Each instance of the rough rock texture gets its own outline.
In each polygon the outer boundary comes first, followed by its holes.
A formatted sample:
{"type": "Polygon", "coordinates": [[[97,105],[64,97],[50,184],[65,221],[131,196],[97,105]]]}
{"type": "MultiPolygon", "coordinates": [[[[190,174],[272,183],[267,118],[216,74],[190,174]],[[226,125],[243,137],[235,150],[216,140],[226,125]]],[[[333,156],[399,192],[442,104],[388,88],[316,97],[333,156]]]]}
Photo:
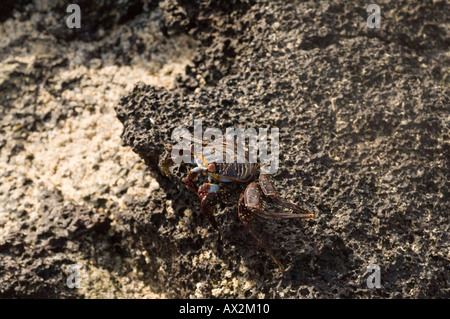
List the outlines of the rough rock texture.
{"type": "Polygon", "coordinates": [[[66,29],[66,1],[24,0],[7,3],[0,14],[0,298],[72,297],[79,298],[241,297],[262,298],[416,297],[449,298],[449,159],[449,9],[446,1],[381,1],[382,29],[367,29],[366,1],[319,1],[191,0],[75,1],[82,10],[82,30],[66,29]],[[284,274],[252,239],[237,220],[237,197],[217,206],[220,233],[213,231],[200,211],[197,198],[188,192],[181,181],[189,167],[173,167],[170,178],[162,176],[158,163],[175,126],[192,127],[192,119],[202,119],[205,127],[279,127],[281,144],[280,169],[273,177],[282,196],[311,207],[317,214],[316,220],[266,223],[258,222],[255,226],[287,269],[284,274]],[[367,289],[367,266],[373,263],[380,265],[382,289],[367,289]],[[81,289],[67,288],[68,267],[75,264],[81,267],[81,289]]]}
{"type": "Polygon", "coordinates": [[[129,248],[138,245],[149,255],[150,263],[140,263],[143,271],[155,275],[154,279],[170,295],[185,297],[243,297],[318,298],[331,297],[450,298],[449,275],[449,179],[450,138],[449,59],[449,8],[446,1],[381,1],[382,29],[367,29],[366,1],[317,2],[313,1],[242,1],[226,2],[164,1],[164,25],[174,32],[188,32],[201,41],[202,45],[193,63],[179,79],[177,89],[170,90],[140,83],[116,106],[117,116],[124,125],[123,141],[139,154],[155,174],[162,189],[145,200],[138,200],[122,220],[134,235],[125,239],[129,248]],[[312,206],[319,217],[314,220],[291,222],[258,223],[258,228],[287,269],[283,273],[245,231],[237,218],[237,198],[217,207],[220,233],[214,232],[200,213],[198,201],[183,185],[181,178],[188,167],[174,167],[171,178],[163,177],[158,165],[173,130],[180,126],[192,129],[193,119],[203,119],[203,127],[218,127],[224,132],[227,127],[278,127],[280,131],[280,168],[273,178],[283,197],[312,206]],[[369,289],[366,284],[367,268],[370,264],[380,265],[382,289],[369,289]]]}
{"type": "Polygon", "coordinates": [[[120,2],[108,1],[118,6],[107,11],[104,6],[107,1],[91,2],[78,2],[86,14],[82,16],[82,27],[97,27],[96,31],[73,33],[65,27],[65,1],[19,1],[0,26],[0,298],[73,297],[98,298],[158,298],[166,296],[137,269],[122,243],[122,237],[130,236],[115,217],[127,208],[127,203],[139,197],[143,198],[160,187],[138,157],[127,147],[122,147],[120,137],[123,127],[117,119],[114,109],[121,95],[132,89],[136,80],[167,87],[172,86],[177,75],[183,72],[195,49],[195,42],[185,35],[166,38],[160,30],[162,11],[152,6],[142,7],[139,14],[128,17],[120,2]],[[66,284],[70,273],[69,266],[74,264],[80,267],[81,289],[69,289],[66,284]],[[109,29],[100,21],[110,17],[115,17],[109,29]],[[117,14],[127,16],[122,19],[117,14]]]}
{"type": "MultiPolygon", "coordinates": [[[[77,290],[68,288],[66,284],[70,272],[65,266],[76,264],[78,260],[77,256],[79,251],[91,251],[91,258],[99,259],[98,251],[109,251],[114,254],[120,254],[120,250],[114,250],[114,245],[118,243],[118,238],[114,241],[113,235],[106,239],[110,226],[110,221],[106,216],[98,214],[78,206],[63,204],[62,196],[53,193],[43,194],[40,200],[45,202],[41,210],[32,216],[21,221],[19,225],[20,232],[11,234],[0,246],[2,257],[1,269],[4,274],[0,285],[1,297],[15,296],[19,297],[48,298],[77,297],[77,290]],[[106,242],[109,247],[102,247],[106,242]]],[[[28,215],[25,211],[21,215],[28,215]]]]}

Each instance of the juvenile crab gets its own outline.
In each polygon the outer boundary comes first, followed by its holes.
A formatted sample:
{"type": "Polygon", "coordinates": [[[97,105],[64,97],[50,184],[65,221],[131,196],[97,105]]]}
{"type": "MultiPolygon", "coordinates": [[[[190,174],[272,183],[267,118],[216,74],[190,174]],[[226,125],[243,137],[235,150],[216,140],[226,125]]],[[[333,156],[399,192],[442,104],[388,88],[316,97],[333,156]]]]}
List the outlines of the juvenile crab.
{"type": "MultiPolygon", "coordinates": [[[[274,185],[266,174],[259,173],[260,165],[257,163],[239,163],[235,162],[229,163],[223,163],[211,162],[206,159],[200,154],[194,153],[194,147],[191,145],[191,164],[196,165],[196,167],[190,170],[184,182],[188,188],[199,196],[202,211],[215,231],[220,229],[214,216],[213,207],[221,201],[230,198],[234,191],[232,183],[250,183],[240,195],[238,205],[238,217],[248,232],[266,251],[280,268],[283,269],[282,265],[262,239],[253,232],[251,228],[251,224],[256,217],[267,220],[280,220],[291,219],[312,218],[315,216],[308,211],[280,197],[275,189],[274,185]],[[196,183],[199,176],[208,176],[209,181],[198,187],[196,183]],[[265,206],[269,203],[274,204],[277,210],[267,210],[265,206]],[[294,212],[285,212],[283,208],[294,212]]],[[[173,146],[167,146],[166,150],[168,153],[161,163],[161,168],[165,175],[169,175],[169,168],[175,164],[171,156],[173,146]]],[[[205,141],[200,142],[204,146],[215,142],[205,141]]],[[[222,142],[225,150],[227,150],[225,142],[222,142]]]]}

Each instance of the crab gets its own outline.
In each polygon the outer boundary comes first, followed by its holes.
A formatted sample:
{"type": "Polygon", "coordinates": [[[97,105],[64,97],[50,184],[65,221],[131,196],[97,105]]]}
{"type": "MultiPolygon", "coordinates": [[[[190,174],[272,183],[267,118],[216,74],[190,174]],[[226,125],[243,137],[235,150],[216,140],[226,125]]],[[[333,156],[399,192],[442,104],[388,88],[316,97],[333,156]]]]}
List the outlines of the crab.
{"type": "MultiPolygon", "coordinates": [[[[231,197],[234,192],[233,183],[249,183],[240,195],[238,203],[238,218],[242,223],[247,231],[265,250],[278,266],[283,269],[281,262],[276,258],[272,251],[262,239],[254,233],[251,227],[252,222],[257,218],[268,220],[278,220],[295,219],[314,218],[313,214],[295,204],[280,197],[268,175],[260,172],[260,163],[240,163],[221,163],[208,161],[200,154],[195,154],[193,145],[191,147],[192,160],[191,164],[196,165],[188,174],[184,181],[188,189],[197,194],[200,200],[201,210],[213,228],[218,231],[219,226],[214,216],[214,206],[218,203],[231,197]],[[207,176],[209,180],[199,187],[196,182],[200,176],[207,176]],[[277,209],[267,209],[268,203],[272,204],[277,209]]],[[[169,176],[169,168],[175,164],[171,156],[172,145],[166,146],[167,156],[162,160],[161,169],[165,175],[169,176]]],[[[210,141],[201,141],[203,146],[208,145],[210,141]]]]}

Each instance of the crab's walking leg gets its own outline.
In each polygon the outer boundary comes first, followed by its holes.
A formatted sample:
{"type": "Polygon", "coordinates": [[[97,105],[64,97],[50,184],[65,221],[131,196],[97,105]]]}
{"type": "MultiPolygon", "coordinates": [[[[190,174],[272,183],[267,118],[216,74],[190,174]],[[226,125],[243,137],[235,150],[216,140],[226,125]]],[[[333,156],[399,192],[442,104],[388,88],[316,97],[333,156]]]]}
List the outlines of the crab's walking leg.
{"type": "MultiPolygon", "coordinates": [[[[178,152],[184,152],[184,150],[182,149],[174,149],[172,145],[165,145],[166,155],[164,159],[162,160],[161,165],[161,169],[163,173],[167,176],[169,176],[169,170],[171,166],[175,165],[175,163],[180,163],[175,159],[177,159],[177,155],[174,156],[173,152],[174,150],[178,152]]],[[[191,164],[195,164],[195,163],[194,159],[191,159],[191,164]]]]}
{"type": "Polygon", "coordinates": [[[275,214],[280,217],[279,218],[283,219],[294,218],[314,218],[314,214],[280,197],[275,189],[274,185],[266,174],[260,174],[259,179],[259,185],[264,195],[269,198],[274,203],[286,208],[293,210],[296,214],[279,213],[275,214]]]}
{"type": "Polygon", "coordinates": [[[196,178],[197,180],[198,175],[203,173],[203,170],[199,167],[195,167],[188,172],[188,175],[185,179],[184,177],[184,181],[186,185],[192,192],[197,193],[198,189],[197,185],[195,183],[196,178]]]}
{"type": "Polygon", "coordinates": [[[200,199],[201,205],[201,209],[204,214],[207,218],[211,225],[215,230],[219,230],[218,225],[214,216],[213,207],[215,205],[219,202],[226,199],[230,197],[231,193],[230,189],[227,187],[209,183],[204,183],[198,190],[198,194],[200,199]]]}
{"type": "Polygon", "coordinates": [[[257,216],[264,219],[269,219],[273,220],[276,219],[280,220],[285,219],[291,219],[306,218],[311,216],[304,214],[294,214],[281,211],[281,212],[266,209],[266,202],[265,198],[268,198],[261,189],[260,184],[255,182],[251,182],[247,187],[244,193],[244,202],[246,210],[251,210],[252,213],[257,216]]]}
{"type": "Polygon", "coordinates": [[[251,223],[255,215],[253,212],[246,208],[243,194],[240,195],[238,210],[238,217],[243,224],[248,233],[257,241],[259,245],[263,247],[270,256],[283,272],[284,268],[280,261],[277,259],[271,250],[265,243],[261,238],[254,234],[250,227],[250,223],[251,223]]]}

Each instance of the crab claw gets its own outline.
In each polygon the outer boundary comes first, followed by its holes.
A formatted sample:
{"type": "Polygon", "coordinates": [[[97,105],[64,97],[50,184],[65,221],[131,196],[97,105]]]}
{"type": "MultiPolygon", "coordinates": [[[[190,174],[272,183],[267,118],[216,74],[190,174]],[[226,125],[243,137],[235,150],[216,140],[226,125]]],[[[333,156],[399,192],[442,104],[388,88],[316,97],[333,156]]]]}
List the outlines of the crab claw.
{"type": "Polygon", "coordinates": [[[252,231],[250,224],[253,220],[255,213],[252,209],[247,206],[244,193],[240,195],[238,210],[238,217],[242,223],[249,234],[257,241],[259,245],[263,247],[267,253],[279,267],[284,272],[284,268],[282,264],[276,257],[272,251],[263,240],[252,231]]]}
{"type": "Polygon", "coordinates": [[[283,270],[283,267],[281,263],[275,256],[269,247],[264,242],[261,238],[254,234],[250,227],[250,225],[254,218],[257,217],[268,220],[300,219],[301,218],[313,218],[313,214],[288,201],[281,198],[276,191],[272,183],[266,174],[261,174],[258,182],[253,182],[248,185],[245,190],[240,196],[238,210],[238,214],[239,218],[249,233],[267,252],[278,266],[283,270]],[[282,208],[292,209],[296,213],[290,213],[282,210],[276,211],[265,208],[268,201],[282,208]]]}
{"type": "Polygon", "coordinates": [[[219,202],[230,197],[231,193],[227,187],[209,183],[206,183],[199,187],[198,192],[201,204],[201,209],[204,214],[207,218],[211,225],[215,230],[219,230],[219,227],[213,214],[213,206],[219,202]]]}
{"type": "Polygon", "coordinates": [[[201,209],[203,213],[206,217],[211,225],[215,230],[219,230],[219,227],[215,218],[213,214],[212,206],[218,202],[219,198],[218,194],[220,190],[219,185],[206,183],[199,187],[198,192],[201,204],[201,209]]]}
{"type": "Polygon", "coordinates": [[[262,192],[267,198],[269,198],[272,203],[291,210],[294,211],[294,214],[278,213],[281,219],[304,218],[315,218],[313,213],[312,213],[307,210],[302,208],[297,205],[286,200],[280,197],[278,193],[269,178],[266,174],[260,174],[259,181],[259,185],[262,192]]]}

